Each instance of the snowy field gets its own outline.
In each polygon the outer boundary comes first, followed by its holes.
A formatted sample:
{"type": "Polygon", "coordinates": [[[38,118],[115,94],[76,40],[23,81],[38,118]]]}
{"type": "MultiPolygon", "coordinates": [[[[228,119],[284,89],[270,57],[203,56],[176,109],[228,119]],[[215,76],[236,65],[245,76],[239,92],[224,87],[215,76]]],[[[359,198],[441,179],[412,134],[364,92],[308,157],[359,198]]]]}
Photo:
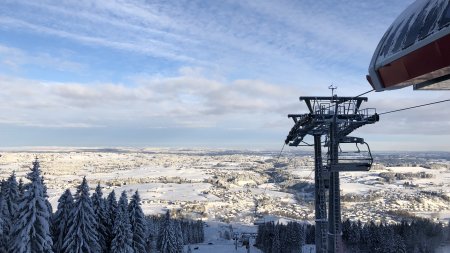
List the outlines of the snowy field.
{"type": "MultiPolygon", "coordinates": [[[[230,253],[234,252],[241,253],[247,253],[247,249],[242,244],[238,242],[237,251],[234,240],[227,240],[223,238],[224,231],[230,231],[230,225],[216,222],[209,222],[207,227],[205,229],[205,243],[191,245],[192,252],[203,253],[230,253]],[[195,250],[195,248],[199,248],[195,250]]],[[[254,226],[250,226],[242,224],[232,224],[232,231],[239,233],[245,232],[250,233],[256,233],[258,229],[254,226]]],[[[251,238],[250,241],[250,253],[261,253],[263,252],[253,246],[255,238],[251,238]]],[[[187,250],[188,246],[185,246],[185,253],[187,250]]]]}
{"type": "MultiPolygon", "coordinates": [[[[221,151],[191,150],[149,149],[142,150],[122,149],[114,151],[66,149],[60,150],[56,148],[44,151],[1,152],[0,163],[0,178],[7,178],[14,170],[18,177],[24,177],[34,158],[38,155],[48,189],[51,204],[56,209],[58,197],[69,187],[74,193],[83,176],[86,176],[92,190],[99,182],[103,188],[104,196],[115,189],[116,195],[125,190],[129,196],[136,190],[140,192],[145,213],[150,214],[161,213],[168,209],[182,210],[184,215],[210,220],[229,222],[244,222],[251,225],[256,219],[254,216],[256,205],[258,214],[268,217],[283,217],[296,220],[313,220],[313,161],[311,156],[281,157],[278,164],[272,156],[259,152],[236,153],[221,151]]],[[[450,219],[450,203],[442,198],[450,197],[450,169],[437,167],[430,169],[419,166],[379,166],[368,172],[349,172],[341,173],[341,194],[347,198],[343,202],[343,217],[367,221],[371,220],[391,222],[398,218],[393,213],[406,211],[413,215],[430,218],[440,222],[450,219]],[[391,177],[391,181],[387,181],[386,177],[391,177]]]]}

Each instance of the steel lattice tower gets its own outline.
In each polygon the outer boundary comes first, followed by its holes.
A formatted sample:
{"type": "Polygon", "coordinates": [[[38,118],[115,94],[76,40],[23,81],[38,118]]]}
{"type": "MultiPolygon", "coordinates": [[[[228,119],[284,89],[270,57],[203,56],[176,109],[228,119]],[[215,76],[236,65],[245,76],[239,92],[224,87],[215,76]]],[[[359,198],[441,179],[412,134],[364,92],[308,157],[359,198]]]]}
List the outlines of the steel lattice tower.
{"type": "Polygon", "coordinates": [[[287,116],[294,120],[294,125],[286,138],[285,143],[291,146],[303,146],[304,138],[308,135],[314,136],[315,164],[315,217],[316,229],[315,240],[317,253],[343,253],[342,240],[339,171],[369,171],[373,161],[369,147],[362,138],[347,136],[354,130],[366,124],[372,124],[378,121],[379,117],[374,108],[360,109],[361,103],[367,101],[367,97],[339,97],[335,95],[330,97],[300,97],[300,101],[305,101],[309,111],[307,114],[291,114],[287,116]],[[339,153],[340,144],[349,144],[354,143],[358,148],[358,144],[367,145],[367,151],[363,152],[359,150],[352,155],[339,153]],[[326,136],[323,145],[328,149],[324,166],[322,155],[322,136],[326,136]],[[326,193],[328,188],[328,214],[326,202],[327,198],[326,193]]]}

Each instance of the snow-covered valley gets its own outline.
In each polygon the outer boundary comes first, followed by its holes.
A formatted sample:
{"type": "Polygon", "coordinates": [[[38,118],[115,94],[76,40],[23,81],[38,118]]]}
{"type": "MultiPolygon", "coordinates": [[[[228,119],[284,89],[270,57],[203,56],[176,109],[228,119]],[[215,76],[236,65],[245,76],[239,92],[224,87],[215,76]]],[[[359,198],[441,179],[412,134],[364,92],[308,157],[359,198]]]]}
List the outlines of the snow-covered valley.
{"type": "MultiPolygon", "coordinates": [[[[260,219],[273,220],[281,218],[297,220],[313,221],[313,157],[307,153],[286,153],[276,162],[276,152],[209,150],[140,149],[56,149],[5,151],[0,158],[0,178],[7,178],[14,170],[19,178],[24,176],[36,156],[39,158],[52,205],[56,209],[57,200],[66,188],[74,189],[86,175],[92,190],[99,182],[103,187],[105,194],[113,190],[120,192],[124,190],[131,192],[138,189],[141,195],[143,211],[147,214],[161,213],[168,209],[180,216],[211,221],[252,224],[260,219]]],[[[395,222],[405,217],[418,216],[446,222],[450,216],[450,164],[448,159],[432,157],[405,160],[406,155],[398,154],[396,159],[389,156],[380,156],[375,159],[376,164],[370,172],[351,172],[341,173],[341,194],[343,198],[343,219],[371,221],[395,222]]]]}

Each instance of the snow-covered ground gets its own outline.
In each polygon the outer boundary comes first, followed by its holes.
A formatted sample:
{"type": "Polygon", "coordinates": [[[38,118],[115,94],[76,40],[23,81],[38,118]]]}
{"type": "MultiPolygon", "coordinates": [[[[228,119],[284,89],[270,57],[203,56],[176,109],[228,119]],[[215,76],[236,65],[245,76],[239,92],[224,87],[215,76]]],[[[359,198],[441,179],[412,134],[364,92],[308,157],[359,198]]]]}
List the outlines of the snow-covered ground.
{"type": "MultiPolygon", "coordinates": [[[[234,240],[226,240],[224,237],[225,232],[231,233],[234,232],[240,234],[244,232],[247,233],[256,233],[258,229],[254,226],[251,226],[243,224],[236,223],[232,225],[223,223],[215,222],[208,222],[205,228],[205,242],[200,244],[196,244],[190,245],[191,249],[193,253],[230,253],[234,252],[241,253],[246,253],[247,251],[246,247],[240,242],[237,243],[237,248],[234,240]]],[[[263,252],[253,246],[255,238],[250,238],[250,253],[261,253],[263,252]]],[[[185,246],[185,252],[187,252],[188,246],[185,246]]]]}
{"type": "Polygon", "coordinates": [[[442,246],[437,249],[436,252],[437,253],[449,253],[450,251],[450,245],[445,245],[447,246],[442,246]]]}
{"type": "MultiPolygon", "coordinates": [[[[211,220],[252,224],[255,220],[255,207],[258,214],[268,217],[283,217],[291,219],[312,221],[314,216],[313,195],[313,160],[311,156],[298,156],[282,157],[276,164],[277,151],[271,156],[266,153],[195,150],[147,149],[143,150],[128,149],[112,150],[84,150],[67,148],[62,150],[55,148],[49,150],[28,152],[24,150],[3,152],[0,158],[0,178],[6,178],[15,170],[18,177],[24,177],[35,156],[39,156],[52,205],[56,209],[58,198],[67,187],[74,193],[83,176],[86,176],[92,189],[99,183],[104,187],[103,191],[105,195],[114,189],[117,195],[124,190],[130,195],[136,190],[140,192],[145,213],[150,214],[161,213],[168,209],[180,210],[182,215],[211,220]]],[[[381,164],[368,172],[349,172],[341,173],[341,186],[343,198],[343,218],[394,222],[402,212],[446,222],[450,217],[450,203],[444,199],[450,196],[450,172],[448,168],[436,166],[432,169],[418,166],[397,166],[385,167],[381,164]],[[391,177],[391,181],[387,181],[386,177],[391,177]],[[420,173],[427,176],[421,178],[420,173]]],[[[439,159],[439,163],[449,163],[448,160],[439,159]]],[[[421,158],[423,162],[428,162],[427,158],[421,158]]],[[[390,159],[390,163],[398,161],[390,159]]]]}

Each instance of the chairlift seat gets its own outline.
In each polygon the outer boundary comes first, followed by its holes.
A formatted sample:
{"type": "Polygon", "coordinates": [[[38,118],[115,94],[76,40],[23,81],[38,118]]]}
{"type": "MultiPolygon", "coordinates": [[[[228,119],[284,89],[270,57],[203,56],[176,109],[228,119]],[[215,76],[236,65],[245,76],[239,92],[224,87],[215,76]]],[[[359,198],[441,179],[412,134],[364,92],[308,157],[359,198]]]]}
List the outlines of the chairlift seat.
{"type": "Polygon", "coordinates": [[[372,165],[372,163],[366,162],[363,162],[359,163],[340,163],[333,165],[330,166],[330,171],[333,172],[338,172],[349,171],[347,172],[356,171],[369,171],[372,165]]]}

